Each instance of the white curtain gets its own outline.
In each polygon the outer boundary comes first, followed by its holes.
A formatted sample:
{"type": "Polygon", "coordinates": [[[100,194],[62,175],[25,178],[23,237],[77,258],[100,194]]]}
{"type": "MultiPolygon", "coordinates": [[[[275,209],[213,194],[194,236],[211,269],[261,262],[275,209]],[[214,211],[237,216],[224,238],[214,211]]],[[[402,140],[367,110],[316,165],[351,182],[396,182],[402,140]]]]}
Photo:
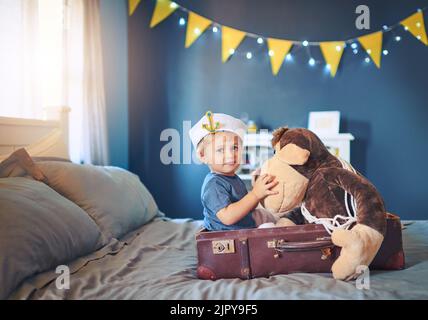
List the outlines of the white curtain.
{"type": "Polygon", "coordinates": [[[106,109],[104,83],[100,17],[100,8],[99,0],[66,0],[66,31],[65,52],[67,64],[66,77],[66,98],[70,106],[77,105],[81,106],[72,116],[70,135],[74,151],[71,156],[75,161],[79,160],[83,162],[104,165],[109,164],[108,153],[106,109]]]}
{"type": "Polygon", "coordinates": [[[45,107],[66,105],[71,108],[70,117],[70,156],[73,161],[105,165],[109,163],[108,155],[107,132],[101,36],[99,0],[0,0],[0,116],[32,118],[43,118],[45,107]]]}
{"type": "Polygon", "coordinates": [[[85,33],[84,50],[85,55],[84,64],[84,113],[84,134],[89,137],[85,154],[89,162],[105,165],[109,162],[108,155],[107,132],[106,105],[105,98],[104,83],[103,62],[101,36],[100,5],[100,0],[84,0],[84,29],[85,33]]]}

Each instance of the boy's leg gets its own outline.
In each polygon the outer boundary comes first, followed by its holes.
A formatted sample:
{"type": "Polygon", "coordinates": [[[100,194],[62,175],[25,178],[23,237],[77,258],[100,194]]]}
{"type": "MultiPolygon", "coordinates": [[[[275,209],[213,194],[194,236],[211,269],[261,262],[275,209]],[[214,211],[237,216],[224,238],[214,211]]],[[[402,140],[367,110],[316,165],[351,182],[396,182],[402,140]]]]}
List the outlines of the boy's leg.
{"type": "Polygon", "coordinates": [[[294,222],[287,218],[283,217],[280,218],[271,213],[270,211],[260,206],[258,206],[253,212],[252,216],[256,224],[257,228],[263,228],[284,227],[297,225],[294,222]]]}
{"type": "Polygon", "coordinates": [[[260,206],[259,206],[253,211],[252,215],[257,227],[273,227],[277,221],[278,219],[268,210],[260,206]],[[262,226],[260,225],[265,225],[266,226],[262,226]]]}

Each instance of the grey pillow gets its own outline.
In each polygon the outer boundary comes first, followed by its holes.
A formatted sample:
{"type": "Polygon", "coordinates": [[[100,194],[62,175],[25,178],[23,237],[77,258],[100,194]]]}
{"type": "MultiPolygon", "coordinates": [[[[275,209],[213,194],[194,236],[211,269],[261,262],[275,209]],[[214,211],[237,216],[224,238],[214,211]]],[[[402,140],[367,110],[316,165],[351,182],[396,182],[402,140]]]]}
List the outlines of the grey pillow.
{"type": "Polygon", "coordinates": [[[79,257],[92,252],[102,246],[102,236],[96,224],[82,209],[41,182],[21,177],[13,178],[0,178],[0,299],[4,299],[25,279],[35,274],[53,269],[62,264],[66,264],[79,257]]]}
{"type": "Polygon", "coordinates": [[[52,161],[42,161],[36,163],[47,179],[47,184],[62,195],[78,205],[90,215],[98,225],[107,240],[114,238],[120,239],[125,234],[139,227],[153,219],[160,212],[151,194],[141,182],[137,176],[123,169],[115,167],[106,167],[90,165],[80,165],[72,163],[52,161]]]}

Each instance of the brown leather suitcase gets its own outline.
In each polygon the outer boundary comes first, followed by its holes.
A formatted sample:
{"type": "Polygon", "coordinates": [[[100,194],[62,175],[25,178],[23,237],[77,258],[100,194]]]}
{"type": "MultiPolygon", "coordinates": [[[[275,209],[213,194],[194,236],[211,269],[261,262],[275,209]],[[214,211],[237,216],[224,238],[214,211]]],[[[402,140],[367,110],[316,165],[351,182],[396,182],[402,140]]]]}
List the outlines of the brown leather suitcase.
{"type": "MultiPolygon", "coordinates": [[[[312,273],[326,273],[331,272],[331,266],[340,253],[340,248],[333,244],[329,235],[322,225],[307,224],[289,227],[258,229],[246,229],[230,231],[209,231],[202,230],[196,234],[198,261],[197,276],[201,279],[239,278],[246,279],[299,272],[312,273]]],[[[369,267],[372,270],[394,270],[403,269],[405,263],[402,243],[401,224],[399,217],[391,214],[387,214],[387,229],[385,237],[377,255],[369,267]]]]}

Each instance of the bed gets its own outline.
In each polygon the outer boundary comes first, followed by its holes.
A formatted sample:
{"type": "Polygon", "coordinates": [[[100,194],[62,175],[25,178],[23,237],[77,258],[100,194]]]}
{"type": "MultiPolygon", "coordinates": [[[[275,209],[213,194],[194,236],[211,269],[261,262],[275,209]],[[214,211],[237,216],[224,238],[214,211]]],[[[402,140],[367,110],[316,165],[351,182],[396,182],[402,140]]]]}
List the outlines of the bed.
{"type": "MultiPolygon", "coordinates": [[[[201,221],[183,220],[172,220],[164,218],[157,218],[140,229],[138,234],[130,244],[114,244],[120,247],[101,258],[88,256],[84,266],[71,276],[70,290],[57,290],[54,281],[42,286],[45,282],[40,282],[40,288],[36,288],[28,283],[11,298],[26,299],[196,299],[252,300],[274,299],[428,299],[428,242],[427,238],[428,226],[427,221],[417,221],[408,226],[404,231],[404,240],[407,263],[405,270],[388,272],[371,272],[370,290],[361,290],[356,288],[355,282],[345,282],[333,280],[330,274],[300,274],[280,275],[249,280],[229,279],[212,281],[196,279],[196,255],[194,235],[200,226],[201,221]]],[[[37,278],[31,282],[37,283],[37,278]]]]}
{"type": "MultiPolygon", "coordinates": [[[[398,271],[370,271],[370,290],[357,289],[356,282],[335,281],[330,274],[305,274],[299,273],[246,280],[235,279],[211,280],[199,280],[196,276],[197,261],[195,235],[202,225],[202,221],[189,219],[170,219],[161,212],[150,193],[138,177],[122,169],[110,167],[83,166],[49,157],[66,157],[66,140],[63,135],[66,110],[61,110],[62,120],[49,120],[50,129],[33,142],[19,142],[19,147],[26,147],[35,164],[42,170],[48,181],[37,181],[24,170],[3,170],[0,174],[0,260],[0,299],[196,299],[233,300],[296,299],[428,299],[428,221],[404,221],[403,240],[406,259],[406,269],[398,271]],[[65,275],[69,275],[67,282],[61,282],[65,275]],[[52,131],[57,133],[56,139],[52,139],[52,131]],[[34,148],[34,144],[45,147],[34,148]]],[[[3,119],[0,125],[7,123],[9,131],[15,120],[3,119]]],[[[25,123],[18,121],[23,133],[31,129],[31,125],[25,129],[25,123]]],[[[2,154],[4,160],[18,146],[2,154]]],[[[38,122],[41,127],[45,124],[38,122]]]]}

